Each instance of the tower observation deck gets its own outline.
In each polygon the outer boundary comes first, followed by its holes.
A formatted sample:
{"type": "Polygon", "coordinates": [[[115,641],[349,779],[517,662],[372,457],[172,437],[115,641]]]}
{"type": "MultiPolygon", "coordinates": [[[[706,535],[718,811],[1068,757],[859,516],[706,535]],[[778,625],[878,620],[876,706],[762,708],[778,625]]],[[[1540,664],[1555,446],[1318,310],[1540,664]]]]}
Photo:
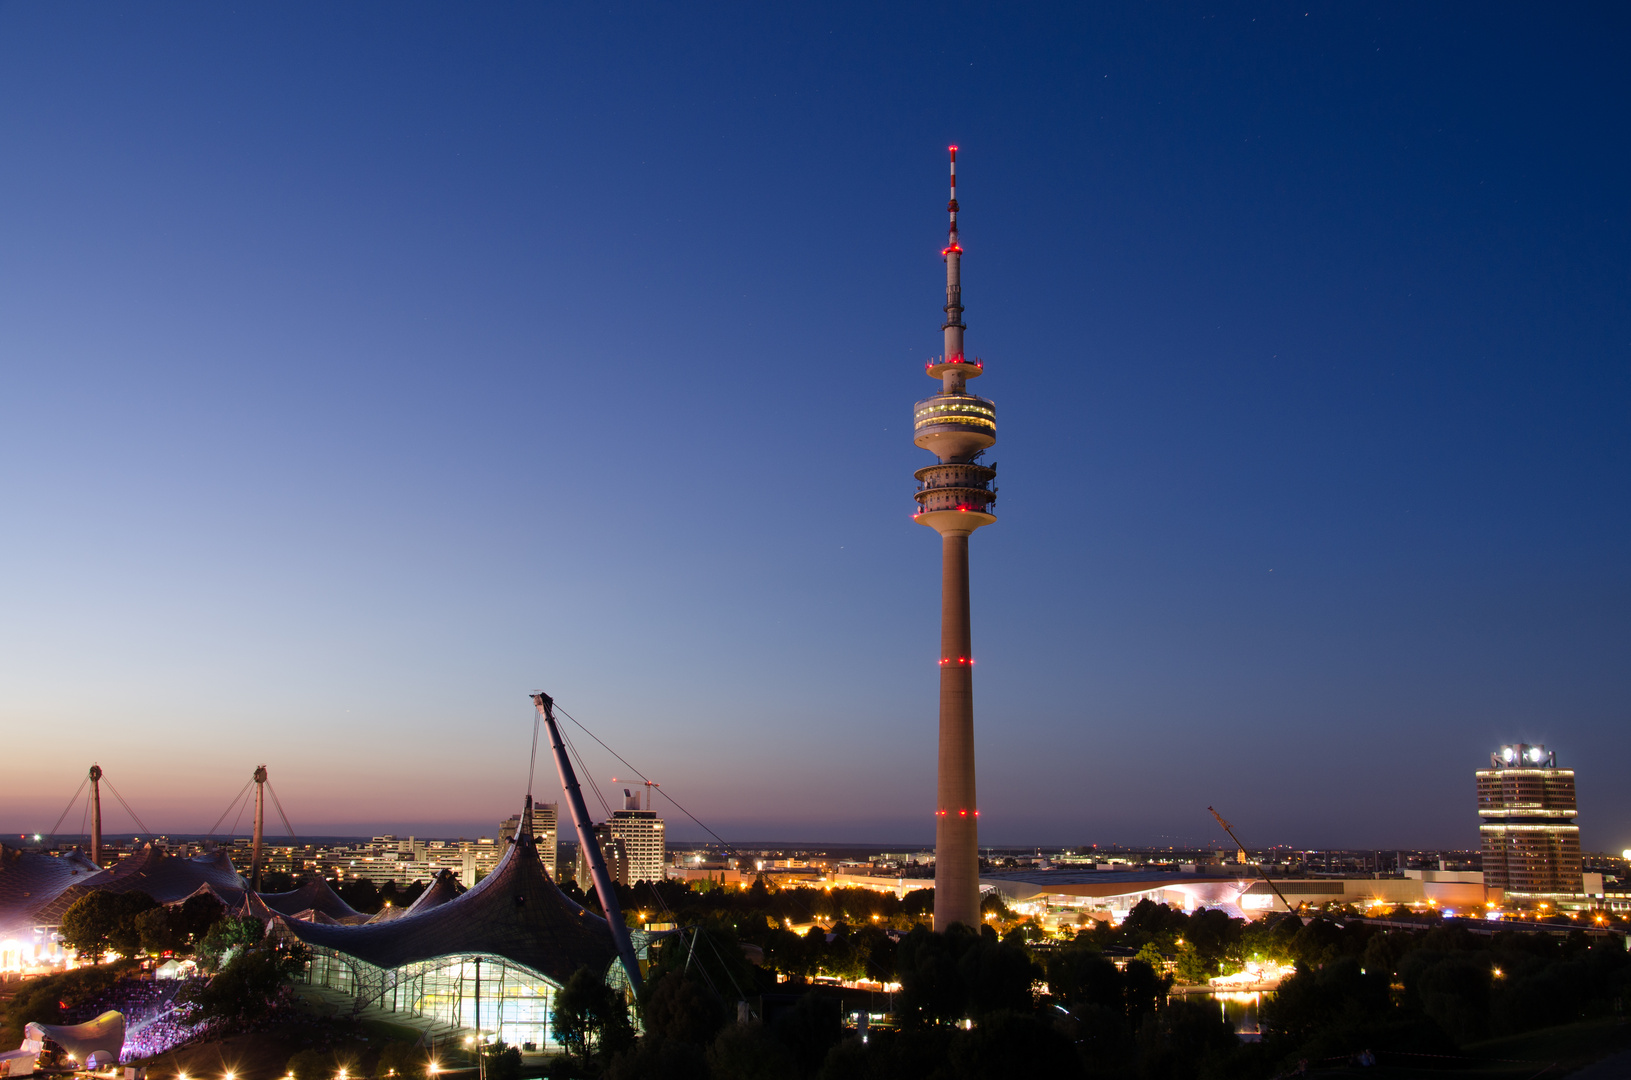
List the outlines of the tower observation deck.
{"type": "Polygon", "coordinates": [[[926,364],[926,373],[941,382],[938,393],[914,404],[914,444],[932,453],[938,462],[918,469],[915,521],[934,529],[942,537],[942,610],[934,927],[938,932],[958,923],[974,928],[980,924],[978,875],[977,808],[974,761],[968,539],[975,529],[996,522],[991,510],[996,498],[995,466],[980,462],[981,455],[996,442],[995,403],[967,391],[967,381],[983,374],[983,361],[965,354],[955,162],[956,147],[951,147],[951,190],[948,241],[943,253],[947,271],[943,353],[926,364]]]}

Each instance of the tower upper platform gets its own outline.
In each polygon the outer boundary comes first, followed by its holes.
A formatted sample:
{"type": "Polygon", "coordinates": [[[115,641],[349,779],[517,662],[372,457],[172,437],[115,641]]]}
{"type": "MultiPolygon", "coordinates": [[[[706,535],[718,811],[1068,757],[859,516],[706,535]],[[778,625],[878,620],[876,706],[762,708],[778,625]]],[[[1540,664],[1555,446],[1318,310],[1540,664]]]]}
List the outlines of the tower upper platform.
{"type": "Polygon", "coordinates": [[[956,393],[943,392],[916,403],[914,407],[914,441],[916,445],[933,453],[943,461],[966,460],[994,445],[996,440],[995,404],[987,399],[964,392],[956,393]]]}
{"type": "Polygon", "coordinates": [[[948,243],[942,252],[947,272],[943,354],[926,362],[925,373],[941,382],[940,392],[914,404],[913,431],[915,445],[934,453],[940,463],[915,472],[919,485],[915,497],[920,507],[913,519],[947,535],[964,535],[996,520],[989,510],[996,499],[995,468],[975,460],[996,442],[996,407],[992,401],[968,392],[966,382],[983,374],[984,362],[965,353],[960,267],[963,250],[959,241],[955,175],[955,146],[952,150],[948,243]]]}

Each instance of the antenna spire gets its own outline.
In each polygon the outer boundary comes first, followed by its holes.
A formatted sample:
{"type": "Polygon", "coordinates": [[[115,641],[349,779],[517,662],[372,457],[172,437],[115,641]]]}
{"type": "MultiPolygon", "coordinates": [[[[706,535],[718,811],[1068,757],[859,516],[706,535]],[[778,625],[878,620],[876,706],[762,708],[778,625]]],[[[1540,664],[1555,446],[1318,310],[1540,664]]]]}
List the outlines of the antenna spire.
{"type": "Polygon", "coordinates": [[[946,364],[964,363],[964,325],[962,321],[963,306],[961,302],[960,259],[962,252],[959,241],[958,220],[959,206],[956,195],[956,158],[957,146],[948,147],[950,154],[950,198],[948,203],[949,225],[947,246],[942,253],[947,265],[946,321],[943,325],[944,337],[944,353],[942,362],[946,364]]]}

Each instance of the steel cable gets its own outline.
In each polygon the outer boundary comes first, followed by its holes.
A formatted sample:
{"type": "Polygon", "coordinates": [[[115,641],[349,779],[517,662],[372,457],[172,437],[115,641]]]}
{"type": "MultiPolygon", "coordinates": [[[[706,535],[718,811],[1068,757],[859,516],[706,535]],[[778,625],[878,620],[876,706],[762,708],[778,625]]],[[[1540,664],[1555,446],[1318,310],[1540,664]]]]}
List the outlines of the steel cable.
{"type": "Polygon", "coordinates": [[[61,824],[78,800],[89,779],[88,775],[83,777],[79,786],[50,832],[46,834],[48,839],[54,839],[61,824]]]}
{"type": "MultiPolygon", "coordinates": [[[[726,853],[736,854],[735,847],[731,845],[682,805],[659,785],[653,784],[661,795],[722,845],[726,853]]],[[[637,769],[563,708],[556,702],[556,709],[586,733],[621,763],[644,781],[650,782],[648,777],[637,769]]]]}
{"type": "Polygon", "coordinates": [[[216,836],[220,826],[228,814],[230,814],[243,798],[254,782],[251,778],[229,804],[205,838],[212,839],[216,836]]]}
{"type": "Polygon", "coordinates": [[[149,836],[150,841],[156,839],[156,834],[149,830],[113,785],[105,773],[102,779],[106,782],[120,804],[142,832],[149,836]]]}

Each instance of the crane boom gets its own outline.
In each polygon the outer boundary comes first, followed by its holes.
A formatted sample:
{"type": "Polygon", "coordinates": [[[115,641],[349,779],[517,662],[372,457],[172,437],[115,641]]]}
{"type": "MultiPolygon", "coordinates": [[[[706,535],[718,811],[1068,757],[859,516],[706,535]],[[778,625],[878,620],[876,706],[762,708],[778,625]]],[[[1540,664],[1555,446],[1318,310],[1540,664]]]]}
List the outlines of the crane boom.
{"type": "MultiPolygon", "coordinates": [[[[1245,851],[1245,846],[1234,833],[1230,824],[1214,807],[1209,806],[1208,810],[1226,833],[1241,851],[1245,851]]],[[[1286,908],[1288,912],[1295,910],[1267,872],[1259,864],[1257,868],[1262,875],[1264,880],[1286,908]]]]}

